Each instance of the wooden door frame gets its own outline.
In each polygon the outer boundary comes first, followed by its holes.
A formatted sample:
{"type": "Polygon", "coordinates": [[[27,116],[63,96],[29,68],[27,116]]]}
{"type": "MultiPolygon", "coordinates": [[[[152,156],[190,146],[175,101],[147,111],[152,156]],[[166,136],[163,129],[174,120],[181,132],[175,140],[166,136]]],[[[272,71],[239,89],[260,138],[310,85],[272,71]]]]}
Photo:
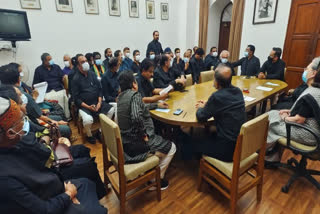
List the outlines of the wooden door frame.
{"type": "MultiPolygon", "coordinates": [[[[220,18],[219,32],[219,36],[218,49],[219,54],[221,53],[222,49],[221,50],[220,45],[221,41],[220,43],[221,37],[221,28],[223,17],[224,14],[226,9],[231,5],[233,6],[233,2],[229,2],[224,8],[222,11],[220,18]]],[[[231,30],[232,19],[230,22],[230,28],[231,30]]],[[[229,41],[230,39],[230,29],[229,31],[229,41]]]]}

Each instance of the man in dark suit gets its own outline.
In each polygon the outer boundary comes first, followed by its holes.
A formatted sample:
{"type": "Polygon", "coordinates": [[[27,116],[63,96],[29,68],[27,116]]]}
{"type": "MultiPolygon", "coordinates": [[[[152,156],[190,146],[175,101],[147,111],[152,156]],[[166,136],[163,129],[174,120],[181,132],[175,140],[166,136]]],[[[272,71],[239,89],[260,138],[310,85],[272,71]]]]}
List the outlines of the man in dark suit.
{"type": "Polygon", "coordinates": [[[154,31],[153,34],[153,40],[148,44],[146,53],[146,57],[149,57],[151,49],[152,50],[153,50],[156,56],[157,55],[163,54],[163,51],[161,43],[159,41],[159,33],[158,31],[154,31]]]}
{"type": "Polygon", "coordinates": [[[248,45],[245,52],[244,53],[244,57],[239,60],[236,62],[232,63],[233,68],[234,67],[241,66],[241,75],[252,76],[256,76],[258,73],[260,69],[260,60],[254,55],[255,51],[255,46],[251,45],[248,45]]]}

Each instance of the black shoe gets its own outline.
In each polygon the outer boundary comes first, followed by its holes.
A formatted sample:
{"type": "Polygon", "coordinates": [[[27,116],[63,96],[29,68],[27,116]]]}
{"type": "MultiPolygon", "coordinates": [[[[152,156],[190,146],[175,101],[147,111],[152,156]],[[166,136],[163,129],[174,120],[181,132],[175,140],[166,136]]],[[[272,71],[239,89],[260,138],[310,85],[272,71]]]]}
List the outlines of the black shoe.
{"type": "Polygon", "coordinates": [[[86,137],[86,140],[91,144],[95,144],[96,142],[96,138],[92,136],[90,137],[86,137]]]}
{"type": "MultiPolygon", "coordinates": [[[[169,185],[169,182],[165,179],[161,179],[160,182],[160,189],[163,190],[167,189],[169,185]]],[[[157,189],[155,188],[157,187],[153,186],[148,189],[149,191],[153,191],[157,189]]],[[[149,181],[148,184],[149,185],[153,182],[149,181]]]]}
{"type": "Polygon", "coordinates": [[[280,161],[266,161],[265,159],[264,164],[264,168],[267,169],[276,169],[279,167],[278,163],[279,165],[280,161]]]}

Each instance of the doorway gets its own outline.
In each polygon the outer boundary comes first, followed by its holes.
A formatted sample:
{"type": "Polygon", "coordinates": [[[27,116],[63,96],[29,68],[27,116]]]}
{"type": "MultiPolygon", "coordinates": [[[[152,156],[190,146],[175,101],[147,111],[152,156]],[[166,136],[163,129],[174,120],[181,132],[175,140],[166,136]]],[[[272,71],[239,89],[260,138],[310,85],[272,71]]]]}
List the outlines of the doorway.
{"type": "Polygon", "coordinates": [[[233,5],[231,1],[230,3],[226,5],[221,14],[220,22],[219,41],[219,52],[220,54],[222,50],[228,50],[229,41],[230,35],[230,29],[232,17],[232,7],[233,5]]]}

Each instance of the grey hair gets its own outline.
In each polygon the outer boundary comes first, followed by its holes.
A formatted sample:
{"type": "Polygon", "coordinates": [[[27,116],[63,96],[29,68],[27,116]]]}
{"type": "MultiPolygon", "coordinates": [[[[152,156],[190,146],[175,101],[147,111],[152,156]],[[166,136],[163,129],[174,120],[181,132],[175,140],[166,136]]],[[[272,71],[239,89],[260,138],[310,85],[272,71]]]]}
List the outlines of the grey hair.
{"type": "Polygon", "coordinates": [[[71,58],[69,54],[66,54],[62,57],[67,57],[71,58]]]}
{"type": "Polygon", "coordinates": [[[313,59],[311,63],[311,66],[312,70],[316,70],[319,69],[320,65],[320,57],[317,57],[313,59]]]}
{"type": "Polygon", "coordinates": [[[220,57],[225,53],[229,54],[228,55],[228,58],[230,56],[230,52],[226,50],[224,50],[220,53],[220,57]]]}
{"type": "Polygon", "coordinates": [[[44,62],[45,61],[47,56],[51,56],[50,55],[49,53],[43,53],[41,56],[41,61],[44,62]]]}
{"type": "Polygon", "coordinates": [[[109,68],[112,68],[117,66],[118,64],[118,58],[116,57],[112,57],[109,61],[108,66],[109,64],[109,68]]]}

